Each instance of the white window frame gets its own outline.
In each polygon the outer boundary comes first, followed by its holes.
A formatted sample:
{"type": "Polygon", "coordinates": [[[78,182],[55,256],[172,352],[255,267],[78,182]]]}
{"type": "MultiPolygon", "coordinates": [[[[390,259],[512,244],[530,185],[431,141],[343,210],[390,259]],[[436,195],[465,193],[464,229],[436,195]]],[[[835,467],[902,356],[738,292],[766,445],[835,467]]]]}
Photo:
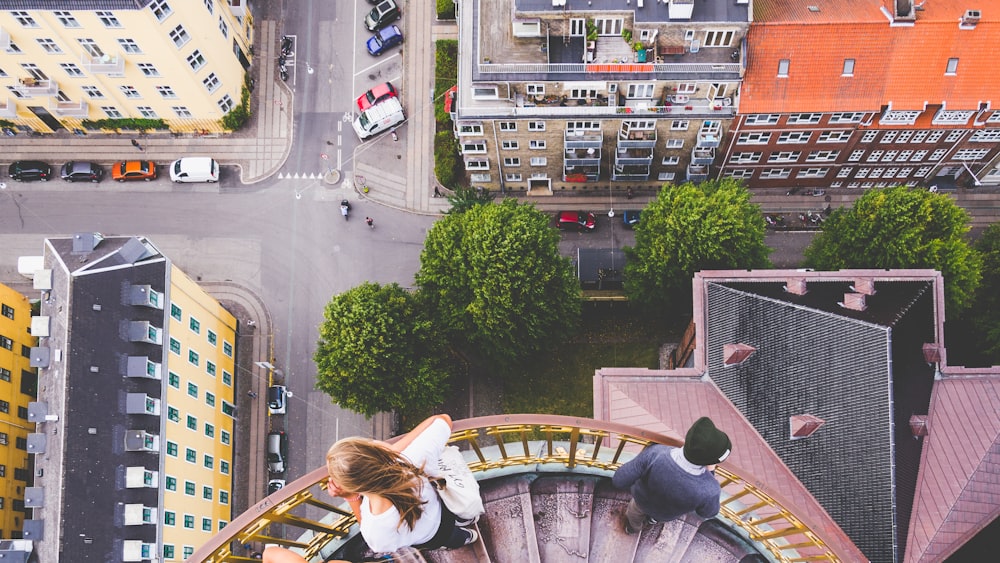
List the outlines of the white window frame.
{"type": "Polygon", "coordinates": [[[534,139],[536,140],[529,140],[529,150],[543,150],[547,148],[547,144],[545,140],[540,140],[534,139]]]}
{"type": "Polygon", "coordinates": [[[697,83],[693,82],[683,82],[677,84],[677,94],[692,94],[696,93],[697,89],[697,83]]]}
{"type": "Polygon", "coordinates": [[[913,125],[922,112],[919,110],[889,110],[883,114],[879,121],[884,124],[901,125],[913,125]]]}
{"type": "Polygon", "coordinates": [[[461,154],[487,154],[486,139],[474,139],[472,140],[466,140],[461,142],[461,154]]]}
{"type": "Polygon", "coordinates": [[[780,114],[751,114],[746,117],[744,124],[749,126],[753,126],[776,125],[780,118],[780,114]]]}
{"type": "Polygon", "coordinates": [[[525,85],[526,94],[536,96],[545,96],[545,83],[530,83],[525,85]]]}
{"type": "Polygon", "coordinates": [[[482,170],[489,170],[489,160],[485,158],[473,158],[465,160],[465,171],[482,170]]]}
{"type": "Polygon", "coordinates": [[[658,181],[673,181],[676,176],[676,172],[669,172],[665,171],[663,172],[659,172],[657,178],[658,181]]]}
{"type": "Polygon", "coordinates": [[[506,167],[521,167],[521,162],[519,157],[503,157],[503,165],[506,167]]]}
{"type": "Polygon", "coordinates": [[[975,112],[971,110],[966,111],[962,110],[950,110],[940,109],[935,115],[932,121],[933,124],[967,124],[968,122],[973,116],[975,112]]]}
{"type": "Polygon", "coordinates": [[[810,131],[785,131],[780,134],[776,144],[805,144],[809,142],[812,132],[810,131]]]}
{"type": "Polygon", "coordinates": [[[821,120],[823,114],[819,113],[799,113],[795,114],[790,114],[787,119],[787,124],[791,125],[812,124],[818,124],[821,120]]]}
{"type": "Polygon", "coordinates": [[[513,121],[502,121],[498,123],[498,127],[500,131],[506,131],[517,132],[517,123],[513,121]]]}
{"type": "Polygon", "coordinates": [[[752,164],[759,163],[763,154],[762,152],[735,152],[730,155],[729,164],[752,164]]]}
{"type": "Polygon", "coordinates": [[[850,139],[851,131],[847,130],[833,130],[829,131],[825,131],[821,132],[816,142],[819,143],[839,143],[846,142],[850,139]]]}
{"type": "Polygon", "coordinates": [[[535,131],[540,132],[546,130],[546,121],[529,121],[528,124],[528,131],[535,131]]]}
{"type": "Polygon", "coordinates": [[[457,136],[483,136],[483,126],[481,122],[461,122],[457,124],[456,129],[457,136]]]}
{"type": "Polygon", "coordinates": [[[778,70],[777,77],[784,78],[789,76],[790,63],[790,59],[780,59],[778,65],[778,70]]]}
{"type": "Polygon", "coordinates": [[[654,97],[655,85],[654,83],[630,83],[628,85],[626,97],[632,99],[651,99],[654,97]]]}
{"type": "Polygon", "coordinates": [[[519,150],[519,142],[516,140],[506,140],[501,142],[501,150],[519,150]]]}
{"type": "Polygon", "coordinates": [[[964,148],[966,149],[961,149],[955,152],[952,158],[955,160],[964,161],[972,161],[981,160],[988,155],[991,149],[988,148],[984,149],[978,149],[964,148]]]}
{"type": "Polygon", "coordinates": [[[759,179],[786,179],[790,177],[791,172],[791,168],[770,168],[762,170],[759,179]]]}
{"type": "Polygon", "coordinates": [[[684,145],[684,139],[667,139],[666,144],[666,148],[671,150],[678,149],[683,149],[684,145]]]}
{"type": "Polygon", "coordinates": [[[742,132],[737,139],[737,144],[762,145],[769,144],[771,137],[771,132],[742,132]]]}
{"type": "Polygon", "coordinates": [[[689,129],[690,121],[688,120],[671,120],[670,129],[672,131],[686,131],[689,129]]]}
{"type": "Polygon", "coordinates": [[[829,167],[812,167],[798,170],[795,178],[823,178],[829,173],[829,167]]]}
{"type": "Polygon", "coordinates": [[[821,162],[831,162],[836,161],[841,151],[835,150],[816,150],[810,152],[805,161],[806,163],[821,162]]]}
{"type": "Polygon", "coordinates": [[[536,157],[531,157],[529,161],[529,166],[538,167],[543,166],[547,166],[547,157],[541,156],[536,157]]]}
{"type": "Polygon", "coordinates": [[[773,152],[768,156],[767,163],[797,163],[801,156],[801,151],[779,151],[777,152],[773,152]]]}

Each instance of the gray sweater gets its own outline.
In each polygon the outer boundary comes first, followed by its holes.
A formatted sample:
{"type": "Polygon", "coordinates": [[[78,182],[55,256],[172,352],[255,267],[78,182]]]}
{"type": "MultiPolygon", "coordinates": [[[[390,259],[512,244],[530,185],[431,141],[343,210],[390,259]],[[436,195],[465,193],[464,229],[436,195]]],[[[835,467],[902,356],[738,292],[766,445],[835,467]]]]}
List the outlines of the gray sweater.
{"type": "Polygon", "coordinates": [[[680,467],[671,457],[673,447],[655,444],[645,448],[638,456],[621,466],[613,476],[613,483],[617,488],[629,490],[639,508],[647,515],[659,521],[672,520],[694,510],[702,518],[712,518],[720,511],[720,487],[713,473],[706,471],[699,475],[692,475],[680,467]]]}

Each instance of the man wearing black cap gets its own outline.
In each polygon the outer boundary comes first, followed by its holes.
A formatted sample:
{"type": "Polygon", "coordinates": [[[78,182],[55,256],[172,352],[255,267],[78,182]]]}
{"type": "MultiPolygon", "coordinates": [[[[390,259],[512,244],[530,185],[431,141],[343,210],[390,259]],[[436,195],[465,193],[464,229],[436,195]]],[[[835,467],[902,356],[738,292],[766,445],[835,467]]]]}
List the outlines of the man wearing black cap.
{"type": "Polygon", "coordinates": [[[731,450],[731,441],[725,433],[717,429],[709,418],[703,417],[695,422],[687,432],[683,449],[657,444],[646,447],[640,454],[620,467],[613,476],[613,484],[620,489],[629,489],[633,497],[628,504],[625,514],[625,532],[635,534],[646,523],[672,520],[692,511],[704,518],[714,517],[720,510],[720,487],[713,473],[716,465],[727,458],[731,450]]]}

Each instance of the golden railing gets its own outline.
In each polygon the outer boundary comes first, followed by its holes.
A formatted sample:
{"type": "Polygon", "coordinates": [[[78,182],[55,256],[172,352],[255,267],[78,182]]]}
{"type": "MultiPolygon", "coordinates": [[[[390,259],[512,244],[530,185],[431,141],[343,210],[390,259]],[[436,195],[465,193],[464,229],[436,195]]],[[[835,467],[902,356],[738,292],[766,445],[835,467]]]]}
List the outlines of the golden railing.
{"type": "MultiPolygon", "coordinates": [[[[455,421],[450,442],[465,450],[471,471],[482,472],[520,466],[538,465],[571,470],[586,468],[599,472],[612,472],[624,462],[623,455],[636,453],[648,444],[657,443],[679,446],[681,442],[667,436],[624,425],[588,419],[551,415],[502,415],[455,421]]],[[[327,476],[325,467],[319,467],[262,500],[240,515],[193,554],[186,562],[222,563],[259,561],[235,552],[240,546],[251,544],[275,544],[300,549],[309,561],[322,556],[321,551],[332,543],[350,538],[355,520],[345,503],[335,505],[320,499],[319,494],[327,497],[324,486],[327,476]],[[270,530],[273,525],[288,525],[303,530],[298,539],[284,539],[270,530]],[[319,512],[322,516],[307,516],[302,512],[319,512]]],[[[746,536],[778,561],[789,563],[804,561],[841,561],[840,557],[812,530],[796,517],[792,509],[783,505],[747,476],[740,476],[720,467],[715,471],[723,490],[721,516],[732,526],[743,530],[746,536]]]]}

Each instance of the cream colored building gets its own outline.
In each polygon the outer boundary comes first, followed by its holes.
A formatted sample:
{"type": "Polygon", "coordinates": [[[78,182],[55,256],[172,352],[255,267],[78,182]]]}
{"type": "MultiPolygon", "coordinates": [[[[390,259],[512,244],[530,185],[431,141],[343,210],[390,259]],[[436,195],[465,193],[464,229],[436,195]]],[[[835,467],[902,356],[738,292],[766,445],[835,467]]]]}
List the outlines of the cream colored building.
{"type": "Polygon", "coordinates": [[[219,119],[240,102],[245,73],[250,64],[253,20],[245,0],[116,0],[31,2],[0,0],[0,118],[20,128],[46,132],[64,128],[80,128],[83,120],[126,118],[164,119],[174,131],[219,130],[219,119]],[[47,8],[25,9],[36,4],[47,8]]]}
{"type": "Polygon", "coordinates": [[[0,284],[0,361],[0,539],[19,538],[24,517],[23,505],[25,490],[31,479],[26,441],[29,433],[34,431],[35,424],[28,421],[27,408],[37,392],[37,372],[31,367],[27,352],[37,340],[28,332],[31,325],[31,306],[27,298],[6,285],[0,284]]]}

